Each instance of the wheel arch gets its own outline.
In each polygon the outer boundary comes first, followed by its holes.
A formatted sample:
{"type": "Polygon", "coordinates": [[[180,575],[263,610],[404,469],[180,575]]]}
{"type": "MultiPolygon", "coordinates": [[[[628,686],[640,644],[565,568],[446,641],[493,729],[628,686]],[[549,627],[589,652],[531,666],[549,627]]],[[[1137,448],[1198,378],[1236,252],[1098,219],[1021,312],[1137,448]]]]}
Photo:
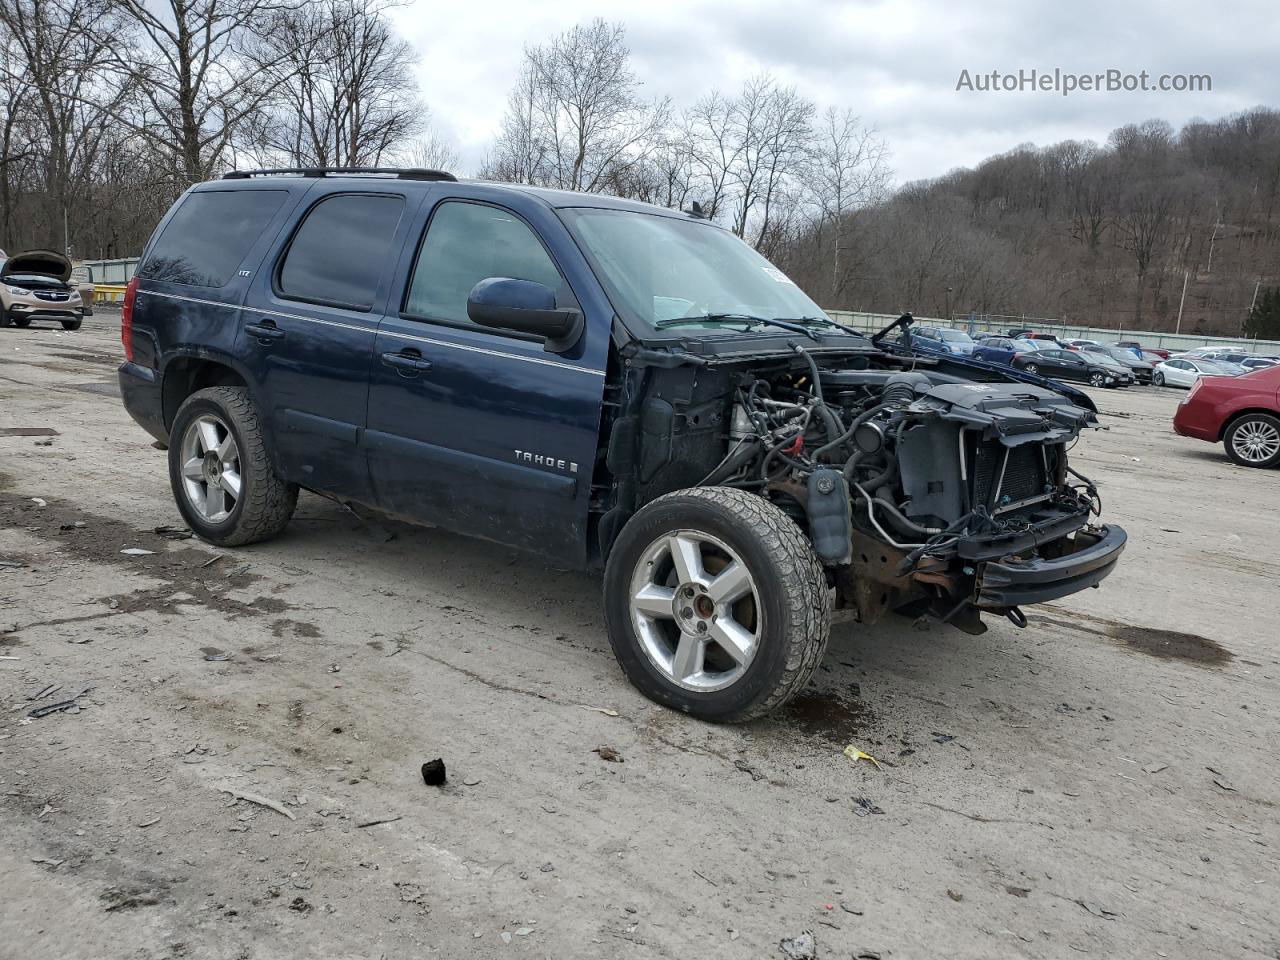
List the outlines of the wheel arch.
{"type": "Polygon", "coordinates": [[[181,354],[171,358],[164,366],[161,383],[163,423],[166,430],[171,428],[178,410],[186,399],[199,390],[214,386],[237,386],[251,389],[247,377],[228,359],[191,354],[181,354]]]}
{"type": "Polygon", "coordinates": [[[1224,418],[1218,432],[1218,442],[1224,442],[1230,427],[1243,418],[1252,414],[1261,414],[1280,420],[1280,410],[1262,407],[1244,407],[1231,413],[1224,418]]]}

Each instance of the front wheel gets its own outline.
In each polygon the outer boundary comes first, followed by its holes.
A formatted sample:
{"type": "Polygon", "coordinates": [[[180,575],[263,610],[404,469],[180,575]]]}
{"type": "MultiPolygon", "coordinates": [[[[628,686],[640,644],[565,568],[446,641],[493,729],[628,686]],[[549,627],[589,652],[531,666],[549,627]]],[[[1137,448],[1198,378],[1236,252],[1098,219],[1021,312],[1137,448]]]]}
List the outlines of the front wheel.
{"type": "Polygon", "coordinates": [[[82,328],[82,319],[78,318],[73,320],[65,320],[61,322],[63,329],[67,331],[76,331],[82,328]]]}
{"type": "Polygon", "coordinates": [[[1094,372],[1090,377],[1089,381],[1092,386],[1097,387],[1104,387],[1106,380],[1105,375],[1099,372],[1094,372]]]}
{"type": "Polygon", "coordinates": [[[1027,373],[1034,375],[1038,375],[1039,373],[1038,366],[1033,363],[1027,363],[1023,368],[1027,373]]]}
{"type": "Polygon", "coordinates": [[[1255,413],[1243,416],[1232,423],[1224,435],[1224,446],[1227,454],[1232,461],[1243,466],[1265,468],[1280,466],[1280,418],[1269,414],[1255,413]]]}
{"type": "Polygon", "coordinates": [[[1153,374],[1152,381],[1153,385],[1159,387],[1163,387],[1165,383],[1165,379],[1162,372],[1157,372],[1153,374]]]}
{"type": "Polygon", "coordinates": [[[30,317],[14,317],[12,321],[15,326],[21,328],[28,328],[32,321],[30,317]]]}
{"type": "Polygon", "coordinates": [[[606,566],[604,597],[609,635],[616,657],[631,682],[651,700],[711,722],[740,722],[761,716],[778,707],[803,688],[824,653],[829,631],[830,597],[823,568],[804,535],[789,517],[764,498],[735,488],[707,487],[676,491],[647,504],[625,525],[612,549],[606,566]]]}
{"type": "Polygon", "coordinates": [[[298,488],[280,479],[272,468],[256,405],[244,387],[219,386],[196,391],[180,407],[171,428],[168,456],[171,484],[178,507],[189,527],[204,540],[222,546],[237,546],[269,539],[284,530],[296,506],[298,488]]]}

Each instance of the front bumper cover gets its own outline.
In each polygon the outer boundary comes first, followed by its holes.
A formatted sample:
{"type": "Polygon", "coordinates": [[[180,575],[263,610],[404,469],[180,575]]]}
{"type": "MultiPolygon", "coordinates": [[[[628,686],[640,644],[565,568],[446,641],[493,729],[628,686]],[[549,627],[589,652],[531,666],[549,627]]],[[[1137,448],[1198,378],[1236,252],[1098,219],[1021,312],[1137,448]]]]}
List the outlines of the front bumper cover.
{"type": "Polygon", "coordinates": [[[1034,604],[1062,598],[1098,584],[1112,572],[1127,542],[1127,533],[1119,526],[1105,525],[1099,528],[1079,530],[1067,545],[1071,550],[1053,558],[1009,556],[986,562],[978,573],[976,606],[983,609],[1002,610],[1022,605],[1034,604]]]}

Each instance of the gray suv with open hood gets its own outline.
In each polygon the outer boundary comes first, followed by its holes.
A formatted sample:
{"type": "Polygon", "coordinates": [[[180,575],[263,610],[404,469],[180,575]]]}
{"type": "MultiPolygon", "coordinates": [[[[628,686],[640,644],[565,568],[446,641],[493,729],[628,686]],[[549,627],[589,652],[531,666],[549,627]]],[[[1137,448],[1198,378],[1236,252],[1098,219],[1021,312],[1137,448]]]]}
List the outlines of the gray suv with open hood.
{"type": "Polygon", "coordinates": [[[67,258],[53,251],[35,250],[0,258],[0,326],[16,325],[25,328],[35,320],[58,322],[67,330],[80,329],[83,316],[83,304],[79,289],[68,283],[73,267],[67,258]]]}

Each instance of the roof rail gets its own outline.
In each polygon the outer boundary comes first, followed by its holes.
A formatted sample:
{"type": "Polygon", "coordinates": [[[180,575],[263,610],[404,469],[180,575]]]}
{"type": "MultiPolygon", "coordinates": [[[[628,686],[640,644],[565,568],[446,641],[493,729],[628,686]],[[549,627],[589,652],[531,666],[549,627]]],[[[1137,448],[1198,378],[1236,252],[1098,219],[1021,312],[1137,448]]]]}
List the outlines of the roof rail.
{"type": "Polygon", "coordinates": [[[224,174],[221,179],[248,179],[255,176],[286,175],[296,175],[319,178],[331,175],[370,175],[392,177],[409,180],[457,182],[457,177],[451,173],[439,170],[418,168],[350,167],[299,167],[233,171],[224,174]]]}

